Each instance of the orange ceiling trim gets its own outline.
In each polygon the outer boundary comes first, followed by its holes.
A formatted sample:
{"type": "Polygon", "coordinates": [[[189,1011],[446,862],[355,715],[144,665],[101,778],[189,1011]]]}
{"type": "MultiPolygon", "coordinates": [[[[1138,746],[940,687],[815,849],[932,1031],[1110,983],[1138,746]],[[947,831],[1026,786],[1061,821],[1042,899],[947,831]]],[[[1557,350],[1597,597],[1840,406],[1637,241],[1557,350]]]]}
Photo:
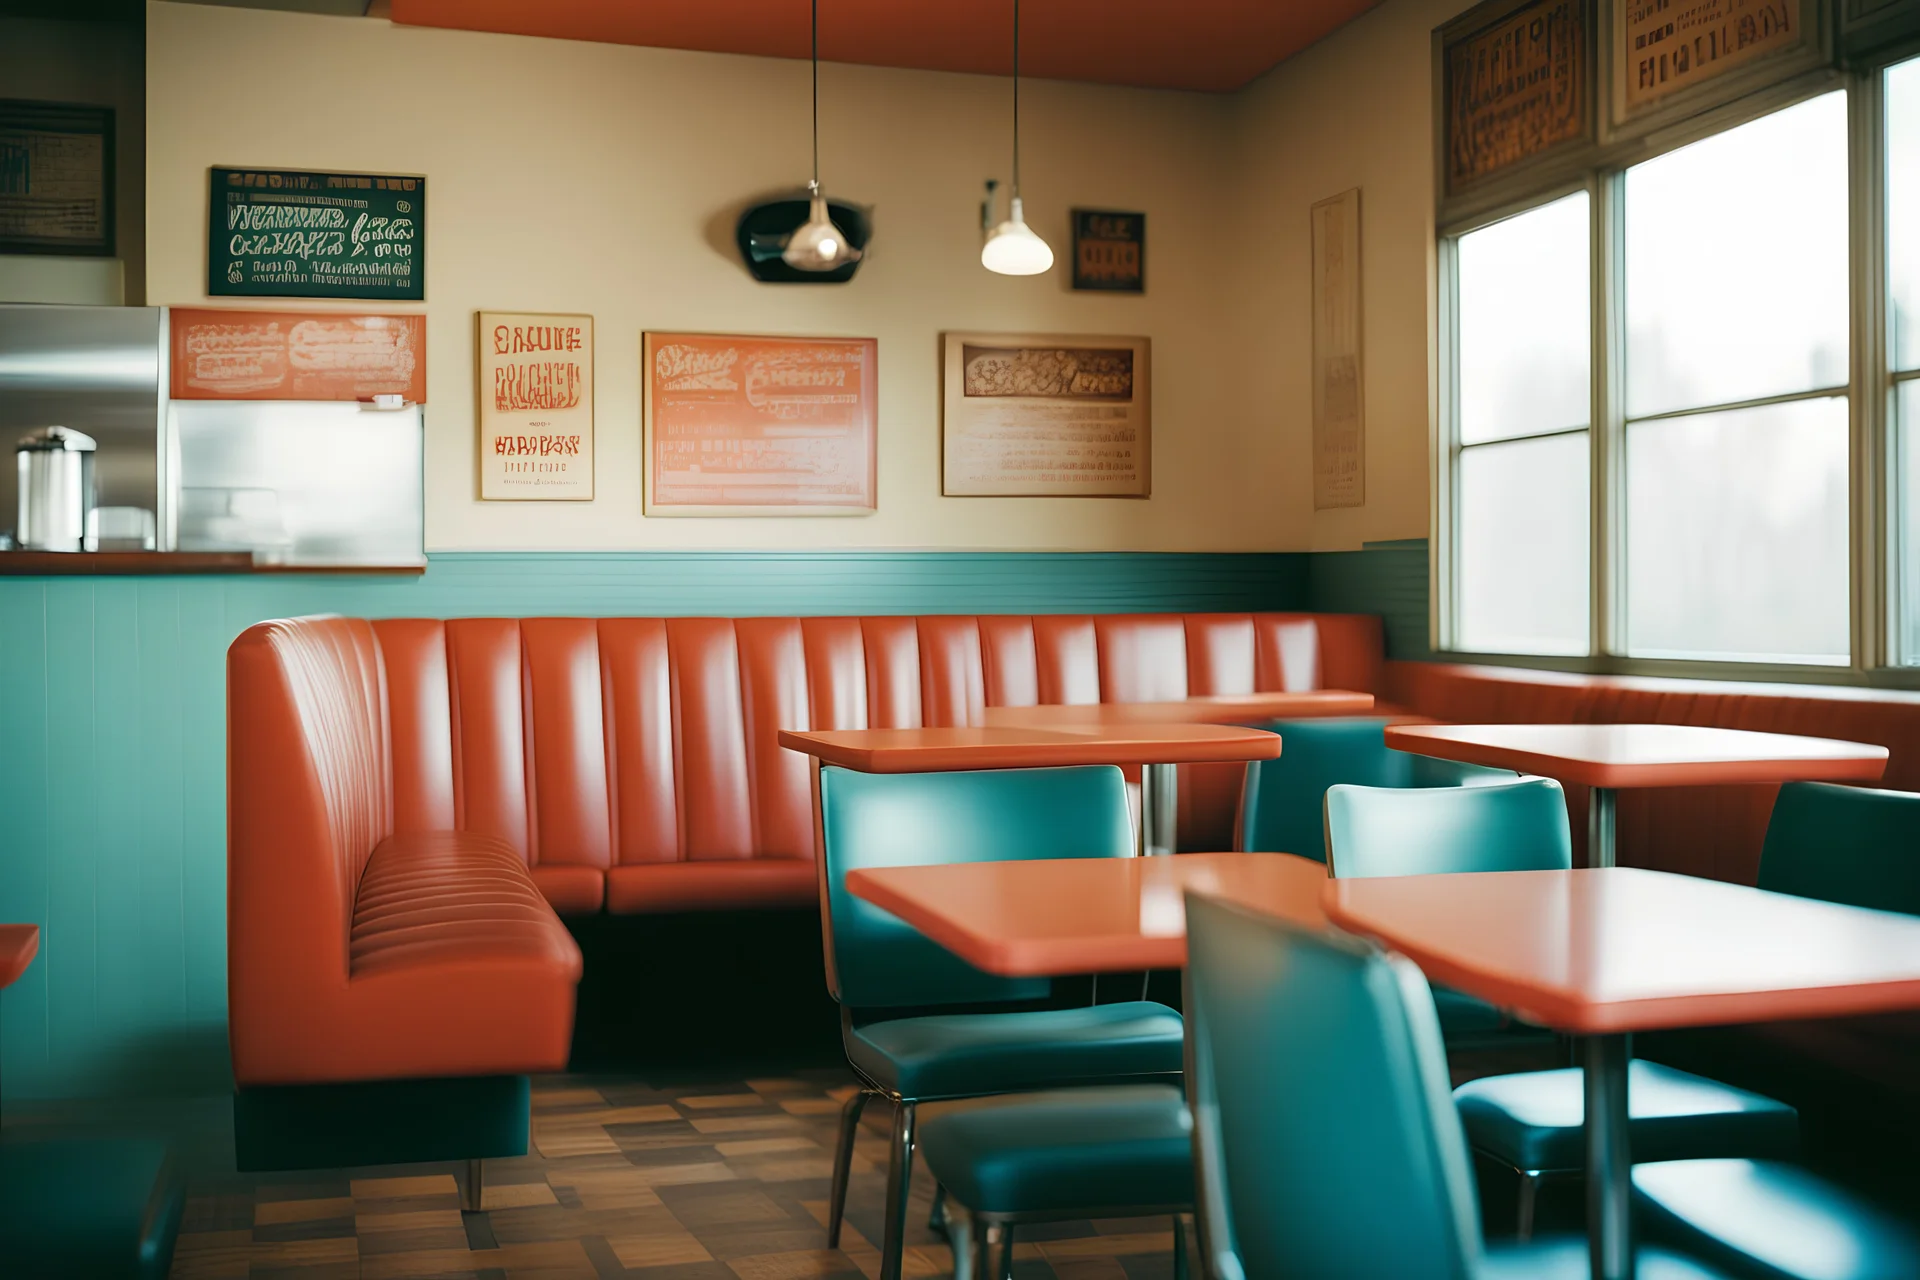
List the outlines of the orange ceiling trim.
{"type": "MultiPolygon", "coordinates": [[[[1377,0],[1037,0],[1022,8],[1022,72],[1036,77],[1152,88],[1231,92],[1378,4],[1377,0]]],[[[395,23],[543,37],[787,58],[808,57],[809,0],[390,0],[395,23]]],[[[938,71],[1005,74],[1011,69],[1013,0],[820,0],[821,57],[829,61],[938,71]]]]}

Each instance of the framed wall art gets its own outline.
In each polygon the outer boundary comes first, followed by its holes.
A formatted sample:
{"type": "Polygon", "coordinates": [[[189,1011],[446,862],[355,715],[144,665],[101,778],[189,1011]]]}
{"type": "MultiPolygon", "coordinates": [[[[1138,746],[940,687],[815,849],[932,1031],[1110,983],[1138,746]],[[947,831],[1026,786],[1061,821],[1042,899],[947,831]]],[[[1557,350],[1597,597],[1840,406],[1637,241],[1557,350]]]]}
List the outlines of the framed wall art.
{"type": "Polygon", "coordinates": [[[1144,337],[974,333],[944,334],[943,387],[943,494],[958,496],[1145,497],[1151,493],[1151,341],[1144,337]]]}
{"type": "Polygon", "coordinates": [[[0,253],[113,257],[115,253],[114,114],[110,108],[17,100],[0,100],[0,253]]]}
{"type": "Polygon", "coordinates": [[[871,339],[647,332],[643,335],[644,509],[647,516],[864,515],[877,509],[877,340],[871,339]]]}
{"type": "Polygon", "coordinates": [[[1073,267],[1072,286],[1075,290],[1144,293],[1145,247],[1145,214],[1077,209],[1072,211],[1073,241],[1073,267]]]}
{"type": "Polygon", "coordinates": [[[591,315],[482,312],[478,314],[477,390],[480,496],[487,500],[590,501],[594,498],[594,321],[591,315]]]}
{"type": "Polygon", "coordinates": [[[1313,398],[1312,439],[1314,507],[1318,509],[1362,506],[1365,502],[1365,450],[1361,306],[1360,191],[1356,188],[1317,203],[1311,209],[1311,275],[1313,398]]]}
{"type": "Polygon", "coordinates": [[[1553,149],[1592,139],[1592,86],[1591,0],[1493,0],[1442,27],[1439,37],[1442,86],[1444,190],[1449,196],[1553,149]]]}
{"type": "Polygon", "coordinates": [[[308,313],[272,310],[174,307],[168,312],[172,349],[170,395],[175,400],[234,400],[361,401],[380,395],[398,395],[413,404],[426,402],[425,316],[417,314],[308,313]]]}

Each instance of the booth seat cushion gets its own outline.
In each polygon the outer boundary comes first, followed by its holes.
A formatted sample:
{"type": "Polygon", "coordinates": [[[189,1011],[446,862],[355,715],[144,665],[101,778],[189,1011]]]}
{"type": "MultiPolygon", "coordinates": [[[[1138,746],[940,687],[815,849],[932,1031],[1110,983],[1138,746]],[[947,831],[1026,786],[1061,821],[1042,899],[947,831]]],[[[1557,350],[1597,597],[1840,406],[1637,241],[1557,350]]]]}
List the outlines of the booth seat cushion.
{"type": "Polygon", "coordinates": [[[1067,1009],[925,1016],[895,1019],[854,1028],[845,1039],[851,1065],[871,1082],[910,1099],[951,1098],[1062,1087],[1107,1079],[1177,1074],[1182,1070],[1183,1022],[1174,1010],[1153,1002],[1130,1002],[1067,1009]]]}
{"type": "Polygon", "coordinates": [[[607,909],[615,913],[656,913],[726,909],[811,908],[818,900],[816,863],[810,858],[766,858],[630,865],[609,868],[605,876],[607,909]]]}
{"type": "Polygon", "coordinates": [[[580,951],[512,850],[500,842],[464,833],[438,832],[394,836],[374,849],[355,898],[350,947],[351,972],[336,1033],[342,1051],[352,1054],[360,1074],[312,1077],[318,1079],[520,1074],[563,1070],[568,1057],[576,986],[583,966],[580,951]]]}
{"type": "Polygon", "coordinates": [[[1112,1213],[1186,1207],[1194,1202],[1191,1126],[1181,1090],[1173,1085],[1146,1085],[1081,1088],[943,1104],[923,1119],[917,1141],[930,1172],[957,1202],[973,1211],[989,1214],[1112,1213]]]}

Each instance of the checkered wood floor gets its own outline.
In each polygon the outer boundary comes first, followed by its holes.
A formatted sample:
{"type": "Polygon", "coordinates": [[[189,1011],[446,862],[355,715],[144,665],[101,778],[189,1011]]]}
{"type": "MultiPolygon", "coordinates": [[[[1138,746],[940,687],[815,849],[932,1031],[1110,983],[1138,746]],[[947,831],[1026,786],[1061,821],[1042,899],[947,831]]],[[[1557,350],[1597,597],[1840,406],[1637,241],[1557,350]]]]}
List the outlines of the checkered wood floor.
{"type": "MultiPolygon", "coordinates": [[[[852,1085],[842,1072],[667,1087],[616,1077],[560,1077],[535,1082],[534,1151],[524,1158],[487,1161],[483,1212],[462,1214],[455,1165],[243,1176],[193,1183],[171,1274],[177,1280],[475,1278],[644,1278],[648,1280],[874,1280],[885,1177],[887,1107],[870,1105],[858,1143],[841,1250],[826,1250],[824,1229],[837,1115],[852,1085]]],[[[1162,1218],[1071,1223],[1028,1229],[1016,1245],[1016,1280],[1162,1280],[1171,1275],[1171,1223],[1162,1218]]],[[[951,1273],[949,1250],[926,1227],[933,1184],[922,1166],[916,1170],[905,1271],[914,1280],[951,1273]]]]}

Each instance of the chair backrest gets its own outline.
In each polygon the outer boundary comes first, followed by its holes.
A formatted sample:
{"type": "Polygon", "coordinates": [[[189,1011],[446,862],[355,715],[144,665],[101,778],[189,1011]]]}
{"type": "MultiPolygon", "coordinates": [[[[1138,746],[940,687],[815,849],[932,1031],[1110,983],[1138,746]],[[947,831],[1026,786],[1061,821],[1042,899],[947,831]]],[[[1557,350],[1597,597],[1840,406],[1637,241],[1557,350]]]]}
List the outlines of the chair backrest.
{"type": "Polygon", "coordinates": [[[1187,898],[1188,960],[1185,1010],[1190,1047],[1187,1087],[1194,1119],[1200,1219],[1211,1273],[1225,1280],[1285,1275],[1342,1277],[1346,1280],[1464,1280],[1476,1273],[1482,1249],[1476,1195],[1465,1140],[1452,1098],[1438,1021],[1424,976],[1408,962],[1334,930],[1318,933],[1194,893],[1187,898]]]}
{"type": "Polygon", "coordinates": [[[853,896],[845,886],[848,872],[863,868],[1016,860],[1132,856],[1134,839],[1123,774],[1111,765],[1087,767],[880,775],[823,766],[819,783],[823,863],[823,927],[830,991],[842,1005],[858,1009],[974,1003],[1040,998],[1051,990],[1047,980],[1006,980],[977,970],[891,914],[853,896]]]}
{"type": "Polygon", "coordinates": [[[1796,781],[1781,786],[1768,827],[1758,874],[1758,886],[1764,889],[1862,907],[1920,914],[1920,794],[1796,781]]]}
{"type": "Polygon", "coordinates": [[[1338,878],[1465,872],[1567,869],[1571,867],[1571,836],[1562,788],[1551,779],[1528,778],[1506,783],[1426,789],[1397,789],[1336,785],[1326,793],[1325,814],[1330,873],[1338,878]]]}
{"type": "Polygon", "coordinates": [[[1386,788],[1408,786],[1408,756],[1385,748],[1384,720],[1369,718],[1330,718],[1276,721],[1266,725],[1282,736],[1283,748],[1280,758],[1247,764],[1236,847],[1242,851],[1283,852],[1325,861],[1322,801],[1328,787],[1341,782],[1386,788]]]}
{"type": "Polygon", "coordinates": [[[1338,784],[1401,788],[1475,785],[1516,779],[1514,773],[1405,753],[1385,747],[1384,730],[1389,721],[1378,718],[1325,718],[1275,721],[1266,726],[1281,734],[1284,746],[1281,758],[1247,764],[1235,846],[1241,851],[1284,852],[1326,861],[1323,804],[1328,787],[1338,784]]]}

